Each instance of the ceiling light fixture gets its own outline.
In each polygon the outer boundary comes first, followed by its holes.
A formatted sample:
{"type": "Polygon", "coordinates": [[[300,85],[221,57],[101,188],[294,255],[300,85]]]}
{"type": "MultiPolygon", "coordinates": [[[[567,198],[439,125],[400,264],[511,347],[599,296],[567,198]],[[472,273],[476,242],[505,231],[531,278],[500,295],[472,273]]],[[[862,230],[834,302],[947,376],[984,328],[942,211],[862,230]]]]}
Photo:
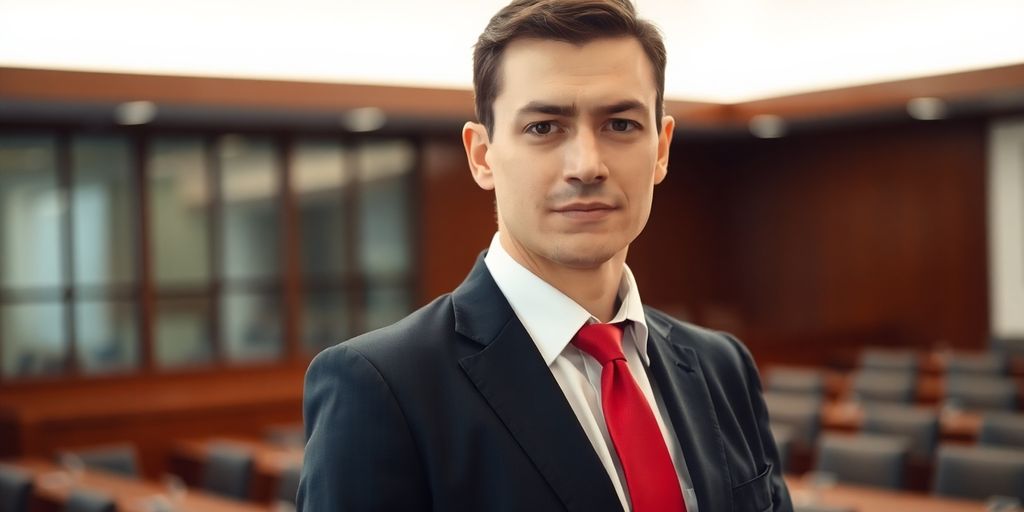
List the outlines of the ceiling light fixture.
{"type": "Polygon", "coordinates": [[[784,119],[778,115],[766,114],[753,116],[748,123],[748,129],[754,136],[764,139],[770,139],[783,137],[787,131],[787,125],[784,119]]]}

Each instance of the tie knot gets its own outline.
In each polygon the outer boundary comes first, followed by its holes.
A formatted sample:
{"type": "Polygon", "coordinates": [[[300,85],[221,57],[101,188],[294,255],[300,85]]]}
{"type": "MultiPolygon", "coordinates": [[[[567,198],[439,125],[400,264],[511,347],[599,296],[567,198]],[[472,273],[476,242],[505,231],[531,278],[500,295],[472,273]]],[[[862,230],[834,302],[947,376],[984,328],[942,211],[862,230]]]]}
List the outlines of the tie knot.
{"type": "Polygon", "coordinates": [[[572,343],[598,361],[602,366],[613,360],[625,358],[622,346],[622,338],[623,332],[621,324],[609,324],[596,323],[583,326],[574,337],[572,343]]]}

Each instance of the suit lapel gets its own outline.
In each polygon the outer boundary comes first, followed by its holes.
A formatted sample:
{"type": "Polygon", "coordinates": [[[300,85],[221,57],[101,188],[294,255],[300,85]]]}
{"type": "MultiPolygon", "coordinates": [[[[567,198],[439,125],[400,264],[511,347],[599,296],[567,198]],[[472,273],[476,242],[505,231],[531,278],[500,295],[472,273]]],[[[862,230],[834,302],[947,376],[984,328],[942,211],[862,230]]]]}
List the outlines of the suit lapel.
{"type": "Polygon", "coordinates": [[[561,390],[531,339],[488,272],[481,256],[467,280],[453,294],[456,325],[456,331],[480,344],[482,350],[459,360],[461,367],[569,511],[621,510],[620,502],[601,463],[561,390]]]}
{"type": "Polygon", "coordinates": [[[697,353],[678,339],[671,340],[672,329],[670,324],[654,315],[648,314],[650,369],[672,421],[697,497],[700,510],[732,510],[731,489],[724,443],[718,424],[715,411],[697,353]]]}

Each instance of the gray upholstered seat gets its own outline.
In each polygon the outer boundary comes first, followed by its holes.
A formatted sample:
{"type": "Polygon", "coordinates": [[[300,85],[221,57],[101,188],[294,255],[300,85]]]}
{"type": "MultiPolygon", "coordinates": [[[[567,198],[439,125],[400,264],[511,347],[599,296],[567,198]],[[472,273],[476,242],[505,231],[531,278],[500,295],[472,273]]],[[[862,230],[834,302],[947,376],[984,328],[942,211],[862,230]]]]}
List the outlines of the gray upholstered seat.
{"type": "Polygon", "coordinates": [[[946,402],[960,408],[971,410],[991,410],[1011,411],[1017,409],[1018,391],[1016,382],[1011,378],[975,376],[952,376],[945,379],[945,396],[946,402]]]}
{"type": "Polygon", "coordinates": [[[784,425],[789,428],[793,445],[808,448],[812,446],[818,435],[821,419],[821,400],[815,397],[767,392],[764,395],[771,423],[777,425],[784,425]]]}
{"type": "Polygon", "coordinates": [[[934,481],[934,492],[940,495],[985,500],[992,496],[1006,496],[1024,500],[1024,451],[1015,449],[991,447],[952,445],[943,444],[938,450],[936,470],[934,481]]]}
{"type": "Polygon", "coordinates": [[[894,489],[901,488],[908,449],[905,441],[901,438],[868,434],[852,435],[826,434],[820,438],[816,470],[835,474],[838,482],[894,489]]]}
{"type": "Polygon", "coordinates": [[[770,426],[772,434],[778,450],[781,467],[780,466],[779,471],[786,471],[789,466],[789,455],[792,450],[792,429],[790,426],[773,422],[770,426]]]}
{"type": "Polygon", "coordinates": [[[766,390],[772,392],[806,394],[821,396],[825,393],[825,376],[821,371],[804,368],[776,366],[772,368],[767,374],[766,390]]]}
{"type": "Polygon", "coordinates": [[[919,459],[931,459],[939,436],[940,422],[938,412],[933,409],[895,405],[870,405],[866,407],[862,431],[871,434],[887,435],[904,439],[907,444],[910,455],[919,459]]]}
{"type": "Polygon", "coordinates": [[[4,465],[0,465],[0,510],[14,512],[27,512],[32,489],[32,479],[30,475],[14,467],[4,465]]]}
{"type": "Polygon", "coordinates": [[[294,505],[295,503],[300,478],[301,466],[296,465],[287,467],[282,473],[277,488],[276,499],[282,502],[286,502],[294,505]]]}
{"type": "Polygon", "coordinates": [[[1009,358],[1003,353],[991,352],[983,353],[952,353],[946,363],[946,376],[967,375],[980,375],[999,376],[1007,374],[1009,367],[1009,358]]]}
{"type": "Polygon", "coordinates": [[[241,500],[248,498],[250,482],[253,470],[253,461],[251,453],[233,445],[225,443],[212,443],[208,449],[206,464],[203,471],[202,487],[207,490],[228,497],[241,500]]]}
{"type": "Polygon", "coordinates": [[[65,503],[64,512],[115,512],[117,509],[115,502],[110,496],[96,491],[84,489],[76,489],[71,491],[65,503]]]}
{"type": "Polygon", "coordinates": [[[983,445],[1000,446],[1024,449],[1024,415],[1007,413],[991,412],[983,415],[979,437],[979,443],[983,445]]]}
{"type": "Polygon", "coordinates": [[[856,508],[849,506],[814,504],[794,504],[794,512],[857,512],[856,508]]]}
{"type": "Polygon", "coordinates": [[[861,353],[860,362],[860,368],[866,370],[898,371],[916,374],[919,367],[919,358],[917,354],[912,351],[876,349],[866,349],[861,353]]]}
{"type": "Polygon", "coordinates": [[[79,458],[86,467],[97,470],[115,473],[126,476],[139,476],[136,453],[133,446],[129,444],[116,444],[62,452],[62,454],[69,454],[79,458]]]}
{"type": "Polygon", "coordinates": [[[302,424],[296,425],[286,425],[271,427],[266,430],[266,440],[278,446],[287,447],[303,447],[305,443],[304,431],[302,424]]]}
{"type": "Polygon", "coordinates": [[[853,399],[858,402],[867,403],[877,402],[907,404],[911,403],[915,400],[917,391],[917,381],[916,374],[909,371],[868,369],[859,371],[854,374],[851,390],[853,399]]]}

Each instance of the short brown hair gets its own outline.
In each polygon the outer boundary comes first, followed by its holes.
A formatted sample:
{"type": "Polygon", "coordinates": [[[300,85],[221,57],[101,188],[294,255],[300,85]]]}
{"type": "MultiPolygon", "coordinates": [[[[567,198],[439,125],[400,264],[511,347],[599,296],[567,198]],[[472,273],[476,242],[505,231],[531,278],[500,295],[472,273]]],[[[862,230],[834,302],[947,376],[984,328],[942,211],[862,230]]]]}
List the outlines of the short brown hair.
{"type": "Polygon", "coordinates": [[[478,121],[485,126],[489,135],[493,138],[494,126],[493,102],[500,92],[499,71],[502,55],[507,45],[515,39],[532,38],[555,40],[576,44],[583,44],[598,38],[629,36],[636,38],[652,63],[656,88],[655,124],[660,132],[660,120],[663,114],[664,80],[667,57],[661,34],[652,23],[636,17],[635,9],[630,0],[514,0],[491,19],[474,47],[474,76],[475,108],[478,121]]]}

